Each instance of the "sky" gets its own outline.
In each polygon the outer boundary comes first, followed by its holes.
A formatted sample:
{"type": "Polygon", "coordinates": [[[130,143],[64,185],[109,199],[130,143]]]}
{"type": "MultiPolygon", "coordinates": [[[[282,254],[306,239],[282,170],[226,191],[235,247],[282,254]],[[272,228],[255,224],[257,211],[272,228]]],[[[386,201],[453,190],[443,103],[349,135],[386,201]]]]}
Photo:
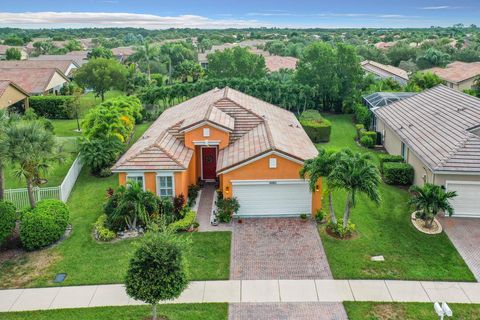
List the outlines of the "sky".
{"type": "Polygon", "coordinates": [[[458,23],[480,25],[480,0],[331,0],[297,0],[293,1],[277,0],[240,0],[234,1],[200,0],[36,0],[0,0],[0,27],[44,28],[109,27],[141,27],[149,29],[182,28],[225,28],[270,27],[308,28],[312,27],[335,28],[342,27],[351,28],[369,27],[382,28],[448,26],[458,23]]]}

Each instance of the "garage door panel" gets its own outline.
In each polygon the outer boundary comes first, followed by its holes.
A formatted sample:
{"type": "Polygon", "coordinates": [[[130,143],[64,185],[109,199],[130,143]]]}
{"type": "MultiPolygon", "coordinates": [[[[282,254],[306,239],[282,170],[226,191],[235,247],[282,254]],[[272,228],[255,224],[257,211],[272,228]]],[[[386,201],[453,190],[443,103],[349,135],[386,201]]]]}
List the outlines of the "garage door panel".
{"type": "Polygon", "coordinates": [[[279,183],[277,184],[242,184],[233,186],[233,194],[238,200],[240,204],[239,216],[269,216],[298,215],[301,213],[311,213],[311,194],[309,190],[308,184],[304,183],[279,183]]]}
{"type": "Polygon", "coordinates": [[[450,201],[454,209],[454,216],[475,216],[480,217],[480,183],[447,182],[447,191],[457,191],[457,196],[450,201]]]}

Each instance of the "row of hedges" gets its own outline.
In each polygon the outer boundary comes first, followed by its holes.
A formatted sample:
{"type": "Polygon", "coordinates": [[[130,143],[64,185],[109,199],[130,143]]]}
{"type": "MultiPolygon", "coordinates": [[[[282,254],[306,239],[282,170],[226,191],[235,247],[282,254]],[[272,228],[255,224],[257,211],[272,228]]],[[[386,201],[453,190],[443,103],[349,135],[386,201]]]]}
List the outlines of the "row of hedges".
{"type": "Polygon", "coordinates": [[[414,168],[409,164],[404,162],[404,160],[401,156],[397,155],[384,154],[379,156],[380,171],[383,175],[385,183],[393,185],[409,185],[413,184],[414,176],[414,168]]]}
{"type": "Polygon", "coordinates": [[[69,218],[69,211],[67,206],[62,201],[50,199],[38,202],[35,208],[25,211],[22,215],[20,225],[20,239],[25,249],[30,251],[45,247],[59,240],[64,234],[68,224],[69,218]]]}
{"type": "Polygon", "coordinates": [[[4,241],[9,237],[10,237],[15,227],[16,219],[17,221],[16,208],[12,203],[4,201],[0,201],[0,247],[4,241]]]}
{"type": "Polygon", "coordinates": [[[50,119],[72,119],[75,115],[75,111],[73,107],[74,97],[72,96],[60,96],[48,95],[46,96],[33,96],[29,98],[29,105],[35,112],[39,116],[44,117],[50,119]]]}
{"type": "Polygon", "coordinates": [[[314,143],[327,142],[329,141],[331,132],[331,123],[327,120],[322,117],[320,113],[316,110],[305,110],[300,116],[299,120],[302,126],[309,137],[314,143]]]}

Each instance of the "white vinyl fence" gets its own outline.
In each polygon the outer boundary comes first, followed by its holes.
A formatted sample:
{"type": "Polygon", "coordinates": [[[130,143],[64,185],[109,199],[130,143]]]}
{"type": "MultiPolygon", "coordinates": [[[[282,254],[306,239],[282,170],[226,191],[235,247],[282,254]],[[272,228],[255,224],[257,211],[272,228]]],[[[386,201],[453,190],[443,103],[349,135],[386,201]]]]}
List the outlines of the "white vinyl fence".
{"type": "MultiPolygon", "coordinates": [[[[66,203],[83,166],[78,155],[72,164],[61,185],[56,187],[34,187],[33,192],[36,202],[45,199],[58,199],[66,203]]],[[[5,200],[12,202],[16,206],[17,210],[21,210],[30,207],[28,196],[28,192],[26,188],[19,189],[7,189],[5,192],[5,200]]]]}

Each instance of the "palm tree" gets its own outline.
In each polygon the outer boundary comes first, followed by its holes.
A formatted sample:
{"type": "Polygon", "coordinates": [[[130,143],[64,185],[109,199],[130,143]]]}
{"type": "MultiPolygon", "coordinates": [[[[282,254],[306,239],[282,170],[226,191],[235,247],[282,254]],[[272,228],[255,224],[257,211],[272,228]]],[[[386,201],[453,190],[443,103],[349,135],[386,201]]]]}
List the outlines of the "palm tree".
{"type": "Polygon", "coordinates": [[[151,192],[147,192],[137,183],[129,181],[126,188],[120,188],[117,192],[121,193],[118,203],[118,205],[113,214],[113,219],[124,219],[128,228],[131,230],[136,230],[137,226],[137,221],[145,225],[149,222],[151,211],[158,210],[155,208],[157,204],[155,196],[151,192]]]}
{"type": "Polygon", "coordinates": [[[435,217],[440,211],[448,212],[449,216],[453,215],[454,210],[449,201],[449,200],[457,196],[457,192],[453,191],[445,192],[441,186],[428,183],[422,187],[414,185],[410,189],[410,191],[413,195],[409,202],[410,205],[417,211],[419,211],[422,218],[425,222],[425,228],[431,228],[435,217]]]}
{"type": "Polygon", "coordinates": [[[333,190],[345,190],[347,193],[343,221],[343,227],[347,228],[351,208],[355,207],[357,194],[361,193],[365,194],[368,198],[378,204],[381,202],[381,199],[378,187],[381,181],[380,174],[375,164],[373,163],[369,154],[354,153],[349,149],[345,149],[340,154],[336,160],[335,166],[328,178],[328,186],[333,190]]]}
{"type": "MultiPolygon", "coordinates": [[[[2,135],[4,135],[8,126],[10,126],[14,121],[18,120],[18,116],[15,114],[9,114],[5,109],[0,109],[0,140],[2,139],[2,135]]],[[[1,145],[0,145],[0,200],[4,199],[5,186],[4,169],[4,163],[8,160],[6,157],[8,149],[1,149],[6,147],[1,145]]]]}
{"type": "Polygon", "coordinates": [[[141,63],[145,63],[146,65],[147,70],[148,80],[151,81],[151,63],[157,61],[159,61],[160,55],[158,48],[153,46],[153,47],[148,44],[148,42],[145,42],[143,46],[136,48],[136,52],[130,57],[130,60],[135,61],[141,63]]]}
{"type": "MultiPolygon", "coordinates": [[[[319,153],[316,158],[305,161],[304,165],[301,169],[299,174],[302,179],[306,179],[307,175],[309,178],[309,186],[311,191],[314,192],[316,189],[318,180],[322,177],[328,178],[332,171],[334,166],[337,155],[338,154],[332,151],[327,151],[323,148],[319,150],[319,153]]],[[[330,217],[332,223],[337,224],[337,220],[334,211],[332,195],[332,190],[327,186],[327,190],[329,199],[330,217]]]]}
{"type": "Polygon", "coordinates": [[[28,122],[19,122],[7,127],[4,134],[0,139],[0,150],[5,150],[4,158],[9,162],[17,166],[13,174],[19,178],[25,178],[27,187],[29,200],[31,207],[35,207],[36,201],[33,192],[33,188],[41,184],[43,175],[45,175],[53,162],[62,162],[64,159],[63,153],[57,147],[54,136],[51,132],[45,130],[43,124],[37,121],[30,121],[28,122]]]}

